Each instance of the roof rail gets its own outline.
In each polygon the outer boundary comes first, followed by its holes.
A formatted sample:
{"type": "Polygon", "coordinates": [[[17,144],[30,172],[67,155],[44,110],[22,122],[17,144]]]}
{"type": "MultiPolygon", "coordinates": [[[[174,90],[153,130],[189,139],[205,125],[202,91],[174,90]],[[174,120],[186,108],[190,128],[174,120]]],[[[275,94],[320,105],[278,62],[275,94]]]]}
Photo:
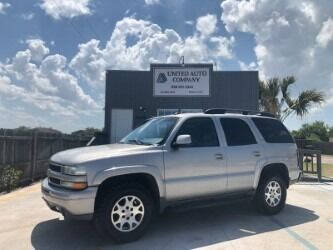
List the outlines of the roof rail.
{"type": "Polygon", "coordinates": [[[264,112],[253,110],[232,109],[215,108],[211,108],[213,109],[208,109],[203,112],[206,114],[218,114],[233,113],[237,113],[245,115],[257,115],[261,116],[270,117],[276,118],[274,114],[268,112],[264,112]]]}

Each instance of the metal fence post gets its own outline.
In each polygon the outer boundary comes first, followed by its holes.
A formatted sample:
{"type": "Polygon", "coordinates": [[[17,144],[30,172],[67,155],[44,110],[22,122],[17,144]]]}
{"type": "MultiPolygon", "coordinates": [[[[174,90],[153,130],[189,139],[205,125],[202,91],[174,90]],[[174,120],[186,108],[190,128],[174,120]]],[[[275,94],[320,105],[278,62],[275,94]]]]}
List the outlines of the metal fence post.
{"type": "Polygon", "coordinates": [[[15,161],[15,145],[16,141],[14,140],[12,140],[11,155],[11,166],[14,167],[15,161]]]}
{"type": "Polygon", "coordinates": [[[7,161],[6,156],[6,145],[7,147],[6,142],[7,141],[6,137],[4,137],[3,144],[3,153],[2,151],[3,155],[3,165],[7,164],[6,163],[6,159],[7,161]]]}
{"type": "Polygon", "coordinates": [[[319,152],[317,155],[317,169],[318,179],[320,183],[322,180],[322,170],[321,159],[321,155],[319,152]]]}
{"type": "Polygon", "coordinates": [[[303,171],[303,162],[304,154],[302,150],[303,149],[299,149],[299,158],[298,156],[299,165],[301,169],[302,173],[303,171]]]}
{"type": "Polygon", "coordinates": [[[35,172],[37,165],[37,131],[34,131],[32,139],[32,151],[31,168],[31,181],[33,181],[35,177],[35,172]]]}

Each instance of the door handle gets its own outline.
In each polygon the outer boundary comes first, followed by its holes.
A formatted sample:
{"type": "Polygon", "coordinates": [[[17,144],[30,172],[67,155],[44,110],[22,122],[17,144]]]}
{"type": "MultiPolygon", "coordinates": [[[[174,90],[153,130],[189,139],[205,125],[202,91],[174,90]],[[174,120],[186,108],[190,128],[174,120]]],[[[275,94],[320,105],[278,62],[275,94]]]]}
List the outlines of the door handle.
{"type": "Polygon", "coordinates": [[[215,154],[215,158],[219,160],[223,160],[223,155],[221,154],[215,154]]]}
{"type": "Polygon", "coordinates": [[[253,154],[255,157],[260,157],[261,155],[259,151],[254,151],[253,154]]]}

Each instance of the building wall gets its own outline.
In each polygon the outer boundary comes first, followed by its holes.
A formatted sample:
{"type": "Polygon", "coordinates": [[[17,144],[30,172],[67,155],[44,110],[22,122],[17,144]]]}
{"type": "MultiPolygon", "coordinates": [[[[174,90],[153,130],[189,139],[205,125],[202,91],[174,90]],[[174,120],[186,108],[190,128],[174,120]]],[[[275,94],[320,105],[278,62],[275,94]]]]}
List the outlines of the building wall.
{"type": "Polygon", "coordinates": [[[217,107],[224,108],[258,110],[258,71],[213,71],[211,66],[211,76],[210,93],[210,97],[153,97],[153,78],[152,71],[107,70],[106,75],[105,117],[105,131],[109,134],[111,123],[111,109],[133,109],[134,116],[133,121],[133,126],[136,127],[141,124],[147,119],[157,115],[157,109],[205,109],[217,107]]]}

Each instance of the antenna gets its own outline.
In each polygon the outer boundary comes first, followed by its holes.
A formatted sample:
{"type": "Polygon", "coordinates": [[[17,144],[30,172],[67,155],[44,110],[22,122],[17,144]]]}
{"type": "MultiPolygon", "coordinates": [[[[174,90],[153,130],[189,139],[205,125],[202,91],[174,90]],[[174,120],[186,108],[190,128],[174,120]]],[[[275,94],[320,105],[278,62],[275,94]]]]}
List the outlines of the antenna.
{"type": "Polygon", "coordinates": [[[184,63],[185,61],[184,56],[181,56],[179,60],[179,64],[182,64],[184,67],[184,63]]]}

